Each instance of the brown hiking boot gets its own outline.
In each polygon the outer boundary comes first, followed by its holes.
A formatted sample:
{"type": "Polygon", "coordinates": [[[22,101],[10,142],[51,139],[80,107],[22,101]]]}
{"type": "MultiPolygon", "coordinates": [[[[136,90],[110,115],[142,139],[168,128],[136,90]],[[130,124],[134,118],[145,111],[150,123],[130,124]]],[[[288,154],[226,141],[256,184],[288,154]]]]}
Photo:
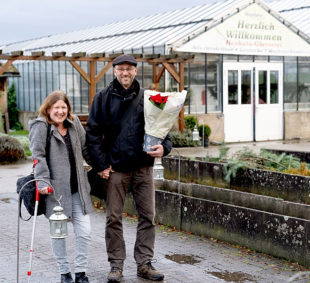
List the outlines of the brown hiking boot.
{"type": "Polygon", "coordinates": [[[121,282],[123,275],[122,276],[123,268],[121,267],[113,266],[112,265],[111,270],[107,278],[108,282],[121,282]]]}
{"type": "Polygon", "coordinates": [[[150,261],[147,262],[138,266],[137,271],[137,275],[140,277],[154,281],[162,281],[164,278],[164,274],[161,273],[152,266],[152,262],[150,261]]]}

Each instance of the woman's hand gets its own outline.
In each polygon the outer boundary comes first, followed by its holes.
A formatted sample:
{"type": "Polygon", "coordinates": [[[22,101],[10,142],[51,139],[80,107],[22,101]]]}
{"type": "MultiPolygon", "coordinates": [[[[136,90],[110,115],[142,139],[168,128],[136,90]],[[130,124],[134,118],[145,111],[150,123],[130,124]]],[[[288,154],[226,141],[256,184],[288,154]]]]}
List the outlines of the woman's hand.
{"type": "Polygon", "coordinates": [[[52,189],[49,187],[45,187],[41,189],[39,189],[40,194],[44,195],[48,195],[52,193],[52,189]]]}

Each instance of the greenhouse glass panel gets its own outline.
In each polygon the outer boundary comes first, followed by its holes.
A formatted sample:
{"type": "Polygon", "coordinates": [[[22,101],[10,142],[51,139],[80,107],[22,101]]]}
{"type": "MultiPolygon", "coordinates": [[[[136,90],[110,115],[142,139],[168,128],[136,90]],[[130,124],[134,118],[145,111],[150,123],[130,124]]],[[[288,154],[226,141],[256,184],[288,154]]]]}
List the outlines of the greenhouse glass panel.
{"type": "MultiPolygon", "coordinates": [[[[52,91],[58,90],[61,89],[60,82],[60,68],[59,64],[64,62],[62,61],[52,61],[52,72],[53,72],[52,76],[53,80],[52,85],[53,89],[52,91]]],[[[64,91],[66,90],[64,89],[63,89],[64,91]]]]}
{"type": "Polygon", "coordinates": [[[53,81],[52,66],[52,62],[50,61],[46,61],[46,74],[47,90],[47,95],[53,91],[53,81]]]}
{"type": "MultiPolygon", "coordinates": [[[[67,92],[67,70],[66,61],[60,61],[59,70],[58,77],[59,75],[59,87],[56,89],[59,89],[63,91],[67,94],[69,99],[70,99],[71,103],[73,103],[72,100],[72,99],[67,92]]],[[[54,70],[55,72],[55,67],[54,70]]],[[[55,79],[55,76],[54,77],[55,79]]]]}
{"type": "MultiPolygon", "coordinates": [[[[81,78],[81,91],[82,89],[81,96],[81,103],[82,101],[81,113],[88,113],[89,111],[89,85],[82,76],[81,78]]],[[[87,62],[81,62],[81,67],[85,72],[89,73],[89,63],[87,62]]]]}
{"type": "Polygon", "coordinates": [[[29,94],[28,92],[29,98],[29,106],[28,111],[36,111],[35,105],[36,103],[35,91],[34,76],[34,62],[27,62],[28,68],[28,80],[29,94]]]}
{"type": "Polygon", "coordinates": [[[73,75],[74,91],[74,95],[79,97],[80,103],[80,107],[77,111],[78,113],[82,113],[83,104],[82,95],[82,91],[81,84],[82,84],[81,80],[81,76],[78,71],[74,68],[73,69],[73,75]]]}
{"type": "Polygon", "coordinates": [[[41,104],[47,96],[47,85],[46,76],[45,72],[46,72],[45,68],[46,64],[46,61],[39,61],[40,71],[40,86],[41,94],[40,98],[41,104]]]}
{"type": "Polygon", "coordinates": [[[25,83],[25,64],[19,64],[19,69],[21,77],[19,79],[19,91],[17,95],[21,98],[19,99],[21,104],[19,105],[19,109],[25,111],[25,87],[24,89],[25,83]]]}
{"type": "Polygon", "coordinates": [[[24,84],[23,86],[24,90],[23,94],[25,99],[24,106],[24,110],[26,111],[30,111],[30,99],[29,82],[29,62],[24,64],[23,73],[23,78],[24,84]]]}
{"type": "Polygon", "coordinates": [[[79,113],[81,112],[81,97],[78,92],[76,92],[75,88],[78,84],[74,75],[74,69],[72,65],[68,62],[64,62],[66,63],[66,79],[67,85],[66,83],[68,97],[70,97],[72,103],[73,109],[74,112],[79,113]]]}
{"type": "MultiPolygon", "coordinates": [[[[143,63],[143,78],[142,84],[144,88],[148,88],[153,82],[153,69],[152,65],[147,63],[143,63]]],[[[140,72],[142,71],[141,69],[137,71],[140,72]]]]}
{"type": "Polygon", "coordinates": [[[304,110],[308,110],[310,107],[310,58],[301,57],[299,60],[298,71],[299,69],[299,83],[298,87],[299,91],[298,102],[298,109],[304,110]]]}
{"type": "MultiPolygon", "coordinates": [[[[101,78],[96,85],[96,93],[98,92],[106,86],[106,79],[105,75],[101,77],[101,78]]],[[[106,62],[96,62],[96,75],[98,75],[105,66],[106,64],[106,62]]]]}
{"type": "Polygon", "coordinates": [[[284,109],[287,110],[297,110],[297,58],[295,57],[285,57],[284,62],[284,109]]]}
{"type": "Polygon", "coordinates": [[[221,109],[220,106],[220,98],[219,89],[221,74],[219,59],[219,55],[209,55],[208,53],[207,58],[207,81],[206,85],[207,93],[207,107],[208,113],[213,112],[219,111],[221,109]]]}
{"type": "Polygon", "coordinates": [[[42,102],[41,97],[41,91],[42,91],[41,87],[40,70],[40,61],[34,61],[34,77],[35,95],[35,111],[38,111],[42,102]]]}
{"type": "MultiPolygon", "coordinates": [[[[143,64],[142,62],[138,62],[137,67],[138,67],[138,71],[136,77],[135,77],[138,82],[139,82],[141,87],[143,87],[143,75],[142,68],[143,70],[142,64],[143,64]]],[[[148,88],[148,86],[145,87],[148,88]]]]}
{"type": "Polygon", "coordinates": [[[190,97],[190,113],[205,113],[206,98],[205,95],[205,83],[206,85],[205,78],[205,54],[195,54],[195,58],[194,60],[190,65],[190,87],[188,91],[189,91],[190,97]]]}

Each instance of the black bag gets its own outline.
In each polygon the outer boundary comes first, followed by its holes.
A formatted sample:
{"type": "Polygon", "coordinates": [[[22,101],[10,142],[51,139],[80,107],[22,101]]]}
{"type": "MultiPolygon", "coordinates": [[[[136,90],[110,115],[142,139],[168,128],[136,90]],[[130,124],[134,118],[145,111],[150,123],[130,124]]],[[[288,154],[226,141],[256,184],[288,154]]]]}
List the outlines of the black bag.
{"type": "Polygon", "coordinates": [[[106,200],[106,199],[105,180],[100,177],[94,169],[92,169],[87,172],[88,178],[89,183],[91,188],[90,195],[92,195],[100,199],[106,200]]]}
{"type": "MultiPolygon", "coordinates": [[[[29,212],[30,216],[28,219],[23,219],[20,213],[20,216],[23,220],[28,221],[34,214],[35,209],[36,193],[36,183],[34,180],[34,170],[35,164],[31,173],[31,174],[28,175],[17,179],[17,188],[16,190],[19,195],[20,190],[22,189],[23,185],[29,182],[23,189],[21,193],[19,201],[19,202],[20,207],[23,200],[24,205],[28,212],[29,212]]],[[[46,195],[41,195],[40,193],[40,197],[37,214],[38,215],[44,214],[46,209],[45,202],[46,195]]],[[[50,132],[51,126],[49,123],[47,128],[46,149],[46,160],[48,161],[49,156],[50,136],[50,132]]]]}
{"type": "MultiPolygon", "coordinates": [[[[31,173],[31,174],[24,177],[18,178],[17,183],[17,193],[19,194],[20,191],[24,184],[28,183],[27,182],[32,180],[32,182],[29,182],[23,189],[20,196],[20,206],[22,201],[23,201],[24,205],[28,212],[31,216],[26,220],[29,220],[34,214],[35,209],[36,193],[36,183],[34,180],[34,172],[31,173]]],[[[40,194],[40,198],[38,208],[37,215],[39,215],[44,214],[46,209],[45,200],[46,196],[40,194]]]]}

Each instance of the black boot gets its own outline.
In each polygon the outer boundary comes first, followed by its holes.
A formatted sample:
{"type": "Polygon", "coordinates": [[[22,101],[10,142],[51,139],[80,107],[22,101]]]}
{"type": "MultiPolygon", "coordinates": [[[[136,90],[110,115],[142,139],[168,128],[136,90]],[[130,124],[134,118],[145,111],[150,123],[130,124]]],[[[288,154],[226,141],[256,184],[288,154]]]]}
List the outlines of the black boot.
{"type": "Polygon", "coordinates": [[[89,283],[88,277],[86,276],[85,272],[78,272],[80,273],[75,273],[75,283],[89,283]]]}
{"type": "Polygon", "coordinates": [[[61,283],[74,283],[71,273],[69,272],[70,273],[62,274],[61,275],[61,283]]]}

